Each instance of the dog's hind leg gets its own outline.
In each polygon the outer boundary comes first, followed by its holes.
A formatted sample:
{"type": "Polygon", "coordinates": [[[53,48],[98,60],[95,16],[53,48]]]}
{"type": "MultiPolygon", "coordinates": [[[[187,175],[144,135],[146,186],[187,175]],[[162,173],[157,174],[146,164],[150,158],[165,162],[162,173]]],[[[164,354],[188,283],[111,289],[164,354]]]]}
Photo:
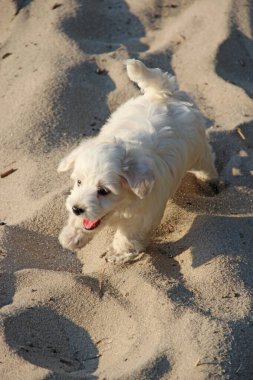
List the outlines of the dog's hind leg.
{"type": "Polygon", "coordinates": [[[191,171],[196,175],[196,177],[205,181],[214,180],[218,178],[218,174],[214,163],[215,159],[215,155],[211,148],[209,144],[206,144],[205,150],[204,150],[202,155],[201,156],[195,164],[191,171]]]}
{"type": "Polygon", "coordinates": [[[224,187],[224,183],[219,179],[219,176],[215,166],[215,155],[212,149],[208,143],[206,145],[206,149],[204,150],[203,155],[199,158],[197,162],[191,170],[200,181],[199,184],[205,191],[206,189],[205,183],[206,184],[207,184],[212,191],[212,192],[216,194],[224,187]]]}

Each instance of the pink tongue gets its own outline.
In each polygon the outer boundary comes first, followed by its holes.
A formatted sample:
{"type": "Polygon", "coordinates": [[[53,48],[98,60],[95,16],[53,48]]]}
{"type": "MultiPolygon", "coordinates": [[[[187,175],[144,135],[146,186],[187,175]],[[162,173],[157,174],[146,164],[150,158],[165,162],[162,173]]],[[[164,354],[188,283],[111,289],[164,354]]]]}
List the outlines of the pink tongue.
{"type": "Polygon", "coordinates": [[[82,223],[85,229],[90,230],[94,229],[95,228],[100,224],[100,220],[88,220],[84,219],[83,218],[82,223]]]}

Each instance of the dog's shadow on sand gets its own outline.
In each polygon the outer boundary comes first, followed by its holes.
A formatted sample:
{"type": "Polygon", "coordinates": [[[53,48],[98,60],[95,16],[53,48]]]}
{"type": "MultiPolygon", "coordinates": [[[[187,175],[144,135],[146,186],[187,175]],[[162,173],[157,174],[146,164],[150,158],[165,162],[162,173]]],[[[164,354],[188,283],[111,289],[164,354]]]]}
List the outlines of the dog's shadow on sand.
{"type": "MultiPolygon", "coordinates": [[[[159,253],[164,255],[173,260],[173,258],[179,255],[183,252],[189,249],[191,250],[192,263],[192,267],[196,268],[202,265],[206,265],[215,258],[219,256],[237,257],[238,255],[242,255],[245,260],[253,260],[251,254],[253,247],[253,238],[251,233],[253,229],[253,220],[251,216],[247,217],[210,215],[198,215],[195,219],[188,232],[179,240],[165,243],[153,243],[151,246],[154,252],[156,247],[159,253]]],[[[172,266],[175,265],[174,260],[172,266]]]]}
{"type": "MultiPolygon", "coordinates": [[[[180,258],[180,254],[190,249],[190,259],[193,270],[204,266],[206,275],[210,284],[213,267],[213,262],[219,263],[219,258],[236,277],[235,284],[230,287],[228,294],[224,295],[217,294],[217,301],[214,297],[213,306],[217,303],[226,311],[226,307],[230,302],[232,307],[236,308],[237,297],[240,297],[240,293],[236,289],[236,283],[242,285],[248,294],[253,294],[253,278],[252,274],[253,260],[252,251],[253,253],[253,220],[252,216],[241,216],[233,215],[229,216],[211,215],[198,215],[193,222],[188,232],[179,240],[162,243],[153,243],[150,248],[150,255],[152,264],[160,275],[167,279],[168,283],[167,288],[167,296],[173,302],[175,306],[185,310],[190,309],[202,316],[212,319],[217,318],[208,307],[203,306],[198,300],[198,293],[196,289],[192,288],[182,269],[184,258],[180,258]],[[209,264],[211,268],[209,274],[207,274],[209,264]],[[227,297],[227,300],[220,300],[219,297],[223,298],[227,297]]],[[[252,315],[252,305],[247,312],[243,319],[239,319],[231,320],[229,323],[231,331],[232,341],[231,355],[233,359],[228,370],[232,374],[236,373],[240,364],[245,377],[242,378],[248,379],[253,371],[253,366],[251,358],[253,346],[252,329],[253,324],[252,315]]],[[[227,279],[225,275],[224,280],[225,287],[227,279]]],[[[224,269],[222,264],[220,271],[224,269]]],[[[218,267],[216,263],[216,271],[218,267]]]]}

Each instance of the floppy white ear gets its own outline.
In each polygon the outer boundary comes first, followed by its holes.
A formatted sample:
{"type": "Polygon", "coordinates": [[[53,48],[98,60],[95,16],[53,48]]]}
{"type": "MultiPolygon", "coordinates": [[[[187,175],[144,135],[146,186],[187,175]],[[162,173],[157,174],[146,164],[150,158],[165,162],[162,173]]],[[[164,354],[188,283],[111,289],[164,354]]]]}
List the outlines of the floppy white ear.
{"type": "Polygon", "coordinates": [[[64,172],[70,170],[73,165],[76,158],[81,149],[81,146],[80,146],[75,149],[68,155],[64,158],[62,159],[58,167],[57,171],[60,172],[64,172]]]}
{"type": "Polygon", "coordinates": [[[84,139],[77,148],[76,148],[68,155],[64,158],[63,158],[58,167],[57,171],[60,172],[64,172],[70,170],[74,164],[75,161],[80,152],[86,148],[89,148],[90,144],[92,141],[92,139],[84,139]]]}
{"type": "Polygon", "coordinates": [[[138,197],[142,199],[149,194],[152,189],[154,185],[155,179],[152,166],[152,162],[150,158],[143,156],[138,157],[138,154],[132,152],[128,152],[127,156],[124,162],[122,170],[122,176],[127,180],[128,184],[131,189],[138,197]]]}

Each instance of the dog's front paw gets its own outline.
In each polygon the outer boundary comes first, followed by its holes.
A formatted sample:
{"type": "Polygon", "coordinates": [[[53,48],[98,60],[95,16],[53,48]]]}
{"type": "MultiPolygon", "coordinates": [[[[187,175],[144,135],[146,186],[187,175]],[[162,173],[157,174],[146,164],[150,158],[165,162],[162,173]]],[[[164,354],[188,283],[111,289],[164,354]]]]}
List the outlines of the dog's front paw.
{"type": "Polygon", "coordinates": [[[85,244],[87,244],[90,239],[90,237],[79,229],[74,228],[69,226],[65,226],[61,232],[59,236],[59,241],[63,248],[69,249],[74,251],[74,250],[82,248],[85,244]]]}
{"type": "Polygon", "coordinates": [[[144,254],[144,252],[126,252],[119,254],[109,252],[106,256],[105,260],[110,263],[117,264],[122,264],[134,262],[142,258],[144,254]]]}

